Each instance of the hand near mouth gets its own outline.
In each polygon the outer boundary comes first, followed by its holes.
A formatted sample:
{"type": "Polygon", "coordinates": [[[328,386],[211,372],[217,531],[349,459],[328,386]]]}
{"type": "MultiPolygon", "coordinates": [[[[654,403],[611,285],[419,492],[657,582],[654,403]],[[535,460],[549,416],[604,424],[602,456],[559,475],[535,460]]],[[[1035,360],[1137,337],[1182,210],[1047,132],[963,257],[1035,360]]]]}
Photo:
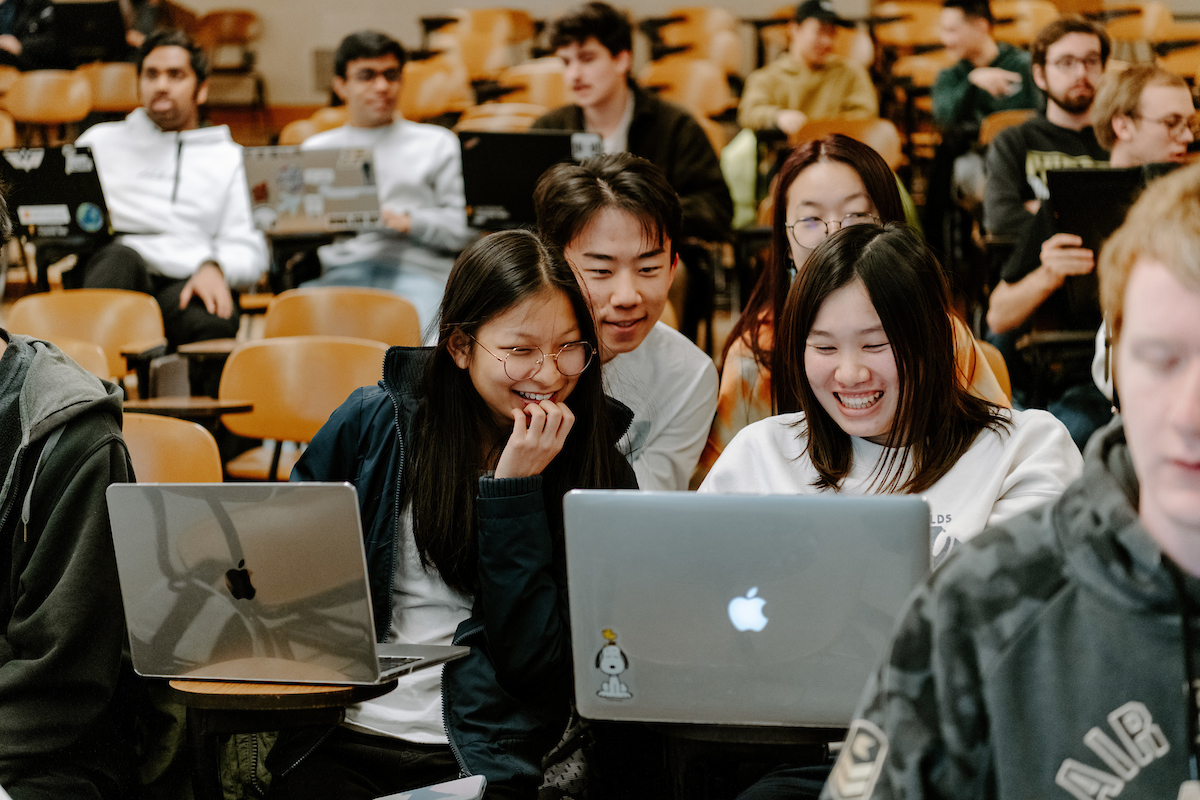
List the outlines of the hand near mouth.
{"type": "Polygon", "coordinates": [[[563,403],[549,399],[536,403],[529,403],[522,409],[513,409],[514,426],[509,439],[498,461],[495,473],[497,479],[540,475],[561,450],[575,419],[570,409],[563,403]]]}

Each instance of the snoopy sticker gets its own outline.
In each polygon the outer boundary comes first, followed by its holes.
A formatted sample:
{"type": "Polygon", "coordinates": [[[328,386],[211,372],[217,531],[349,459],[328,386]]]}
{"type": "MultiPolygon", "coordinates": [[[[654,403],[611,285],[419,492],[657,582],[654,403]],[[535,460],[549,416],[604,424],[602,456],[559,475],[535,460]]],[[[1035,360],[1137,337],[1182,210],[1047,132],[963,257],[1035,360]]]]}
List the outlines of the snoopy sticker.
{"type": "Polygon", "coordinates": [[[611,699],[628,699],[632,697],[627,686],[617,677],[628,669],[628,659],[616,644],[617,636],[611,629],[603,629],[602,634],[608,643],[598,652],[596,659],[596,667],[602,672],[610,677],[602,683],[601,687],[597,693],[599,697],[611,699]]]}

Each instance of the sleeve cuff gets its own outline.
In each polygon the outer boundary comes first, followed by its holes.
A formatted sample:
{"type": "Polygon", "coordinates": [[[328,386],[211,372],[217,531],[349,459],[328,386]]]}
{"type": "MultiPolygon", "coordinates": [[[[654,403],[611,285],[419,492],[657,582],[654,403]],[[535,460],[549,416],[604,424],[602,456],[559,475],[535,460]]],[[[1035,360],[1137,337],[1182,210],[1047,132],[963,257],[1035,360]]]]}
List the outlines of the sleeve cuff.
{"type": "Polygon", "coordinates": [[[480,477],[478,485],[480,498],[493,498],[514,497],[542,491],[542,475],[536,475],[527,477],[498,479],[488,476],[480,477]]]}

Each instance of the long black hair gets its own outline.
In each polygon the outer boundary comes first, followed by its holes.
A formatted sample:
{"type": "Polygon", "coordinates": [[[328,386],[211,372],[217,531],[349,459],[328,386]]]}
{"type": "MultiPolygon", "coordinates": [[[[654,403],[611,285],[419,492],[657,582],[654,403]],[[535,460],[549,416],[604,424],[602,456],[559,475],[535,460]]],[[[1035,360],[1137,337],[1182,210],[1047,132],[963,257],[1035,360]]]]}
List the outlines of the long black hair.
{"type": "MultiPolygon", "coordinates": [[[[529,231],[515,230],[488,235],[463,251],[451,271],[441,307],[439,337],[422,379],[422,400],[415,419],[411,466],[404,494],[412,504],[414,538],[423,563],[434,566],[450,588],[472,595],[478,589],[475,505],[478,478],[493,465],[512,431],[496,421],[466,371],[455,364],[452,349],[490,320],[524,300],[544,292],[562,292],[573,309],[582,338],[598,353],[599,343],[590,309],[577,281],[560,250],[529,231]]],[[[561,530],[561,495],[572,488],[612,488],[626,467],[614,446],[617,436],[603,393],[599,359],[594,357],[567,400],[576,419],[563,449],[542,474],[549,486],[547,510],[552,530],[561,530]]]]}
{"type": "Polygon", "coordinates": [[[836,231],[815,248],[791,287],[776,332],[777,367],[772,381],[780,392],[796,398],[803,413],[807,452],[819,476],[816,487],[837,489],[852,467],[851,439],[821,407],[804,370],[806,341],[822,304],[834,292],[858,279],[864,285],[883,326],[897,367],[899,399],[887,443],[889,448],[876,467],[875,490],[882,492],[920,493],[939,481],[970,447],[981,430],[1007,428],[1007,420],[997,407],[971,394],[958,380],[948,286],[943,271],[930,249],[915,231],[900,222],[884,225],[858,225],[836,231]]]}

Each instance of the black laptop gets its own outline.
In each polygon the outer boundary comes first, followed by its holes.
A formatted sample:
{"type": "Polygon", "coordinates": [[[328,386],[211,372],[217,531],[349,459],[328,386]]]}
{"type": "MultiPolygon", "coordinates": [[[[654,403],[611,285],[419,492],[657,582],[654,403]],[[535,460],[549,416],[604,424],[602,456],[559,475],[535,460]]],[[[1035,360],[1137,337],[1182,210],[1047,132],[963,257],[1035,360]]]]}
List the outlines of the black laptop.
{"type": "Polygon", "coordinates": [[[464,185],[469,224],[477,228],[495,230],[534,224],[533,192],[538,180],[547,169],[560,162],[578,162],[603,152],[601,136],[595,133],[551,131],[505,132],[486,132],[464,131],[459,133],[462,150],[464,185]]]}
{"type": "Polygon", "coordinates": [[[62,147],[20,148],[4,150],[0,159],[0,178],[7,187],[8,210],[15,230],[19,235],[44,242],[61,241],[72,246],[99,244],[111,237],[111,225],[94,160],[88,148],[64,144],[62,147]]]}

